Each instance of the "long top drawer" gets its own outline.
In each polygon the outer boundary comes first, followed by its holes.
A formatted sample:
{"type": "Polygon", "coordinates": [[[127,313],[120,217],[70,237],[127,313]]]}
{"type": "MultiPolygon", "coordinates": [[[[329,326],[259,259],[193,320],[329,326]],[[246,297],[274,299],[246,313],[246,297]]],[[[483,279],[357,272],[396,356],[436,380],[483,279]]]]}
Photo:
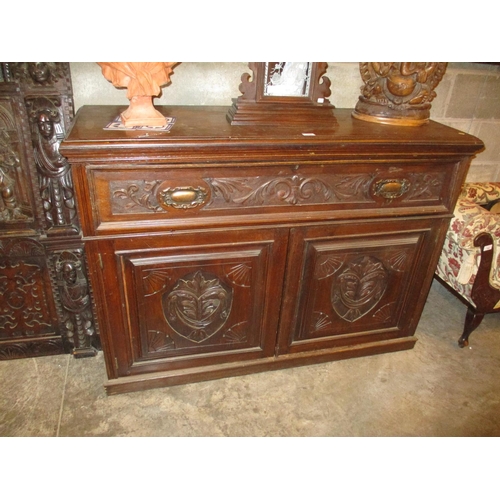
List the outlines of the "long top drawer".
{"type": "Polygon", "coordinates": [[[314,127],[230,126],[225,117],[226,107],[160,107],[161,112],[177,120],[170,132],[104,130],[105,126],[124,109],[116,106],[84,106],[79,112],[70,133],[61,146],[61,152],[67,156],[74,170],[75,187],[79,200],[88,200],[80,210],[85,235],[107,234],[201,227],[216,227],[231,224],[280,223],[299,223],[314,220],[332,220],[400,215],[451,214],[471,158],[484,146],[479,139],[435,122],[418,127],[400,127],[364,122],[351,117],[352,110],[335,110],[335,123],[330,127],[314,127]]]}

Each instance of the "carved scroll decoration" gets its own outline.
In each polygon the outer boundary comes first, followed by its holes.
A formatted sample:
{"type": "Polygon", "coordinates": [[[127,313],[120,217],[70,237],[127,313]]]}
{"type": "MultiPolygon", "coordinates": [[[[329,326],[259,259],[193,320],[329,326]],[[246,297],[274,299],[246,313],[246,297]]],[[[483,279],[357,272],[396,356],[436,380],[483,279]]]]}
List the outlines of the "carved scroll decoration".
{"type": "Polygon", "coordinates": [[[248,206],[313,204],[335,201],[359,200],[368,200],[368,187],[373,179],[373,174],[357,174],[353,175],[325,175],[320,177],[306,177],[298,175],[276,178],[240,178],[208,179],[207,182],[212,186],[214,193],[210,206],[219,206],[221,200],[228,204],[244,205],[248,206]]]}
{"type": "Polygon", "coordinates": [[[0,297],[2,297],[0,311],[0,338],[25,337],[33,336],[52,335],[53,331],[50,328],[52,321],[49,310],[45,286],[48,277],[47,272],[43,265],[44,257],[43,247],[36,241],[28,239],[20,240],[6,240],[0,241],[0,297]]]}
{"type": "MultiPolygon", "coordinates": [[[[373,183],[379,174],[376,172],[363,174],[324,174],[320,176],[306,176],[296,175],[279,177],[261,176],[250,178],[207,178],[200,180],[200,184],[209,186],[211,193],[207,196],[210,200],[194,206],[201,210],[215,210],[236,207],[258,207],[267,206],[329,204],[351,202],[360,202],[373,203],[373,183]]],[[[164,181],[160,180],[149,181],[138,180],[136,181],[111,181],[109,185],[112,199],[112,210],[113,214],[155,212],[165,212],[169,207],[163,206],[160,200],[164,181]]],[[[401,204],[416,200],[439,200],[446,176],[444,172],[430,174],[426,173],[410,174],[408,185],[397,199],[401,204]]],[[[383,202],[390,201],[394,198],[382,198],[383,202]]],[[[200,186],[195,189],[205,189],[200,186]]]]}
{"type": "Polygon", "coordinates": [[[43,271],[40,266],[23,262],[19,262],[15,264],[0,264],[0,293],[3,297],[3,305],[0,317],[0,335],[4,336],[8,331],[21,330],[27,334],[35,334],[37,328],[41,326],[51,326],[50,317],[47,313],[48,309],[45,295],[40,285],[43,280],[43,271]]]}
{"type": "Polygon", "coordinates": [[[404,201],[423,200],[438,200],[445,182],[446,172],[437,172],[439,173],[421,174],[410,174],[412,188],[406,197],[404,201]]]}
{"type": "Polygon", "coordinates": [[[111,182],[110,187],[112,194],[112,198],[120,200],[125,203],[113,206],[115,212],[129,211],[140,212],[142,208],[147,211],[158,212],[165,210],[159,203],[158,198],[158,189],[162,182],[161,180],[151,181],[135,181],[134,183],[122,188],[120,183],[111,182]]]}
{"type": "MultiPolygon", "coordinates": [[[[326,175],[319,177],[306,177],[297,175],[286,177],[229,178],[203,179],[210,187],[212,191],[211,200],[205,205],[204,209],[225,208],[229,205],[244,206],[315,204],[332,202],[355,201],[371,201],[368,188],[374,177],[374,174],[347,174],[345,175],[326,175]]],[[[133,212],[138,213],[144,211],[159,212],[164,210],[158,200],[160,193],[160,186],[164,181],[157,180],[153,181],[136,181],[125,186],[119,181],[110,183],[112,198],[122,202],[113,204],[113,213],[133,212]]]]}
{"type": "Polygon", "coordinates": [[[232,305],[233,291],[216,276],[202,271],[197,271],[178,280],[171,292],[163,294],[163,308],[165,317],[169,325],[178,335],[192,342],[199,343],[204,341],[211,337],[221,329],[228,319],[232,305]]]}

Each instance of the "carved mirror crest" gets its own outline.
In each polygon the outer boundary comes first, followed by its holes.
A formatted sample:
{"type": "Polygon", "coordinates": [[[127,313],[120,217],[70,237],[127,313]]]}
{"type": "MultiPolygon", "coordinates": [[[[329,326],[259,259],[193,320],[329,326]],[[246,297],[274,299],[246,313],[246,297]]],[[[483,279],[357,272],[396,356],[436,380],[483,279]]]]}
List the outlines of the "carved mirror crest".
{"type": "Polygon", "coordinates": [[[327,69],[327,63],[305,62],[253,62],[248,65],[253,74],[243,73],[239,89],[243,94],[233,101],[233,105],[227,116],[228,121],[233,125],[243,125],[268,124],[281,125],[326,124],[331,125],[336,123],[332,110],[334,107],[327,98],[331,95],[330,87],[331,83],[328,77],[324,76],[327,69]]]}

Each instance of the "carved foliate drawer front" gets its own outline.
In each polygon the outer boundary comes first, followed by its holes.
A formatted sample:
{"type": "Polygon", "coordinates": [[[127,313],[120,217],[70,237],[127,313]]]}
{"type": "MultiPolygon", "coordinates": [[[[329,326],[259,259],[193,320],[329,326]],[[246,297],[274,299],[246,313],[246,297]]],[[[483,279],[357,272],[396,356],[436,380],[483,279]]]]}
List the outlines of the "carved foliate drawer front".
{"type": "Polygon", "coordinates": [[[285,233],[268,230],[259,232],[227,232],[223,235],[198,234],[192,238],[180,237],[136,238],[133,243],[123,240],[95,244],[101,249],[104,269],[107,275],[118,277],[122,295],[109,302],[108,322],[112,317],[109,330],[113,342],[120,346],[119,351],[129,353],[125,359],[118,356],[121,375],[137,374],[165,364],[164,368],[181,367],[188,361],[202,365],[213,363],[215,358],[221,361],[257,358],[272,355],[275,347],[280,296],[284,265],[285,233]],[[126,306],[121,317],[116,316],[123,302],[126,306]]]}
{"type": "Polygon", "coordinates": [[[128,168],[88,167],[88,177],[96,215],[93,227],[87,231],[108,232],[171,227],[181,226],[219,225],[238,214],[240,222],[266,220],[270,217],[282,220],[300,220],[300,213],[306,219],[311,211],[349,211],[355,217],[371,217],[379,214],[377,210],[381,209],[388,214],[410,214],[416,212],[445,212],[449,210],[449,188],[457,164],[421,164],[342,164],[290,165],[266,167],[226,167],[170,169],[156,166],[128,168]]]}
{"type": "Polygon", "coordinates": [[[383,338],[399,337],[407,334],[408,323],[404,321],[404,310],[415,305],[419,297],[414,291],[421,288],[429,258],[422,250],[426,242],[437,233],[427,221],[407,221],[403,223],[392,221],[384,225],[368,224],[351,225],[333,229],[315,227],[292,231],[292,252],[290,259],[302,263],[290,269],[286,286],[296,294],[288,312],[288,321],[283,324],[280,352],[306,350],[320,346],[329,347],[378,340],[383,330],[383,338]]]}

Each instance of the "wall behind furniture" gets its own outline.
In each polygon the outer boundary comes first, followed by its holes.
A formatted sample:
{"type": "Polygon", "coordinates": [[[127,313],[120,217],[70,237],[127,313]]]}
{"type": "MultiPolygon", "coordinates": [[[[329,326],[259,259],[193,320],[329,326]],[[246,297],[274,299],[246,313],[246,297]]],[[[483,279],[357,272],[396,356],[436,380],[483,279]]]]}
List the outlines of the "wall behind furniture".
{"type": "MultiPolygon", "coordinates": [[[[474,63],[449,63],[447,71],[436,90],[437,96],[432,104],[431,113],[432,119],[479,137],[485,144],[485,149],[473,160],[467,181],[500,181],[500,66],[474,63]]],[[[172,83],[163,89],[162,96],[154,100],[157,105],[214,105],[231,106],[231,99],[240,95],[238,88],[242,74],[249,71],[246,62],[223,63],[209,62],[184,62],[175,67],[171,77],[172,83]]],[[[76,111],[86,104],[119,104],[128,105],[126,90],[117,89],[103,77],[99,66],[95,63],[76,63],[70,63],[76,111]]],[[[332,80],[330,102],[338,108],[352,108],[356,105],[362,83],[358,63],[340,63],[330,62],[328,66],[327,76],[332,80]]]]}

